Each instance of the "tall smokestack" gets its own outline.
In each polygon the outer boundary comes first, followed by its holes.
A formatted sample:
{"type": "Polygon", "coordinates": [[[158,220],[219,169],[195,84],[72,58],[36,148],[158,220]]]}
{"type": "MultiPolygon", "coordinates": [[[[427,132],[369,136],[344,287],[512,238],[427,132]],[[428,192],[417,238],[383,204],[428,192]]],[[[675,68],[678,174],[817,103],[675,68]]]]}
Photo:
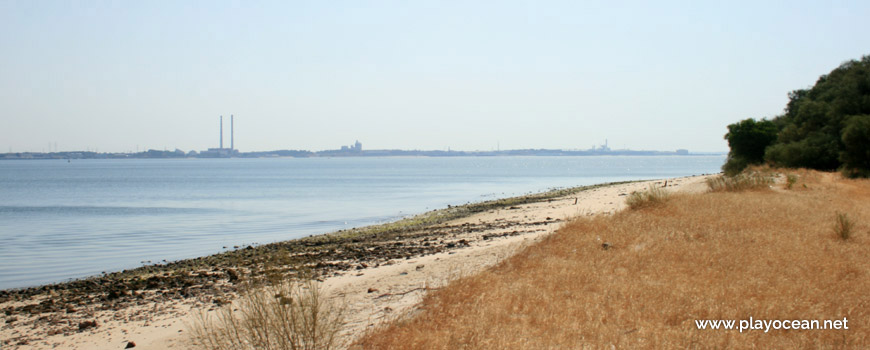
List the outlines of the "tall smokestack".
{"type": "Polygon", "coordinates": [[[234,130],[233,126],[234,126],[233,120],[233,116],[231,113],[231,145],[230,149],[233,150],[234,150],[234,130]]]}
{"type": "Polygon", "coordinates": [[[223,133],[222,118],[222,114],[220,117],[220,146],[219,148],[223,149],[223,133]]]}

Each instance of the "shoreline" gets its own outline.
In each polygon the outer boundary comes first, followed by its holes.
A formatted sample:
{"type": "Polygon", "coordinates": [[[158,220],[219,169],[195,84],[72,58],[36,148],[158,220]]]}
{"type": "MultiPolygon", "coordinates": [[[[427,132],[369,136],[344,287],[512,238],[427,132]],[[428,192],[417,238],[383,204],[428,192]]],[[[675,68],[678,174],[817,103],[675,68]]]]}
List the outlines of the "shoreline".
{"type": "MultiPolygon", "coordinates": [[[[142,330],[151,329],[150,335],[138,332],[140,346],[145,339],[162,339],[161,346],[170,347],[182,340],[180,324],[193,308],[210,309],[229,303],[242,280],[266,280],[293,276],[304,270],[343,298],[350,298],[354,315],[365,315],[349,321],[349,336],[371,327],[371,319],[384,320],[404,312],[414,304],[415,292],[393,299],[398,287],[415,285],[413,275],[423,273],[428,285],[441,285],[457,275],[444,265],[449,260],[455,263],[463,259],[464,273],[471,273],[492,264],[521,246],[555,230],[565,221],[576,215],[609,213],[618,210],[630,188],[645,189],[648,183],[660,183],[664,180],[648,180],[583,186],[443,208],[393,222],[256,246],[165,264],[147,266],[74,281],[28,288],[0,291],[0,309],[4,310],[4,322],[0,324],[3,346],[13,348],[39,348],[59,345],[89,344],[83,348],[100,348],[100,340],[135,333],[127,328],[142,330]],[[617,190],[595,206],[579,199],[606,190],[617,190]],[[410,264],[423,267],[397,274],[391,273],[410,264]],[[165,334],[153,330],[174,330],[165,334]],[[486,252],[483,259],[475,253],[486,252]]],[[[706,175],[675,178],[668,187],[705,178],[706,175]]]]}
{"type": "Polygon", "coordinates": [[[0,303],[13,294],[29,296],[53,289],[64,289],[69,285],[91,284],[95,281],[100,282],[106,279],[120,279],[152,273],[158,274],[188,266],[203,259],[211,260],[227,258],[240,250],[252,248],[256,250],[272,245],[287,245],[300,244],[310,246],[318,246],[330,243],[338,243],[342,240],[353,240],[360,236],[375,234],[399,234],[475,214],[475,213],[500,207],[520,204],[553,198],[594,188],[642,181],[646,180],[632,180],[563,188],[556,188],[545,191],[510,197],[487,200],[459,205],[448,205],[444,208],[436,209],[386,222],[310,235],[298,238],[266,243],[244,244],[228,250],[210,254],[161,263],[151,264],[101,274],[30,286],[0,289],[0,303]]]}

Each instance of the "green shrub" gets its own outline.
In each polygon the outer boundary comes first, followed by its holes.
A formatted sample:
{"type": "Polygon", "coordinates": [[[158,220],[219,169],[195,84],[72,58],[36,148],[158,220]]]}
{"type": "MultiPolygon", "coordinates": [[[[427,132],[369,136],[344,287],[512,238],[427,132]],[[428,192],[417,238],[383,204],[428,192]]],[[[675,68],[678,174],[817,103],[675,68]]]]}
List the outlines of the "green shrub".
{"type": "Polygon", "coordinates": [[[843,149],[840,155],[840,159],[843,165],[843,174],[849,177],[866,177],[870,176],[870,115],[859,115],[848,118],[845,124],[842,135],[843,149]]]}
{"type": "Polygon", "coordinates": [[[732,175],[741,171],[749,165],[756,164],[760,164],[764,161],[765,149],[777,139],[777,128],[772,121],[762,119],[757,122],[755,119],[749,118],[733,124],[728,125],[728,132],[724,137],[728,142],[730,149],[727,162],[723,167],[723,171],[732,175]]]}
{"type": "Polygon", "coordinates": [[[797,181],[798,180],[798,176],[793,174],[788,174],[786,177],[786,188],[790,190],[791,189],[792,189],[794,185],[797,181]]]}

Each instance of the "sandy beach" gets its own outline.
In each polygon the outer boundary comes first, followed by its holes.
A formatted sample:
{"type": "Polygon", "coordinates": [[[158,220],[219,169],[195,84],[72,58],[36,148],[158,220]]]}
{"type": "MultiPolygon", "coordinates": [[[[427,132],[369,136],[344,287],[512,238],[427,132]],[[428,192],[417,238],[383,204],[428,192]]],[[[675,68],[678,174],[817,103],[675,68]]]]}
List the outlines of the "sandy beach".
{"type": "Polygon", "coordinates": [[[670,192],[706,192],[705,175],[679,178],[595,186],[575,191],[475,207],[475,212],[461,213],[462,207],[451,207],[457,217],[441,221],[405,222],[405,226],[387,224],[375,229],[371,228],[255,247],[241,247],[233,252],[122,272],[76,282],[17,291],[4,291],[0,296],[0,310],[4,310],[0,334],[3,349],[123,349],[131,342],[139,349],[184,349],[189,347],[186,334],[196,312],[215,309],[233,300],[236,281],[247,276],[266,276],[272,273],[293,273],[288,266],[308,265],[331,296],[346,304],[348,317],[342,340],[347,342],[372,327],[399,317],[409,317],[427,290],[438,288],[452,280],[492,266],[522,248],[555,231],[574,216],[610,215],[624,208],[625,195],[651,186],[666,187],[670,192]]]}

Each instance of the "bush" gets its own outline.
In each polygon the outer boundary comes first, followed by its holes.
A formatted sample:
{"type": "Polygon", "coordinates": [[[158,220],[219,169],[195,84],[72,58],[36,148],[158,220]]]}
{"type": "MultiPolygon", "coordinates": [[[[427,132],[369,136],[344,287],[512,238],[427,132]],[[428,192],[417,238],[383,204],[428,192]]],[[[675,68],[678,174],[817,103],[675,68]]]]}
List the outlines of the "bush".
{"type": "Polygon", "coordinates": [[[750,165],[744,158],[734,157],[729,154],[724,165],[722,166],[722,170],[726,175],[731,176],[738,174],[745,169],[750,165]]]}
{"type": "Polygon", "coordinates": [[[798,180],[798,176],[793,174],[788,174],[786,178],[786,188],[790,190],[791,189],[793,188],[794,184],[796,184],[797,180],[798,180]]]}
{"type": "Polygon", "coordinates": [[[226,305],[220,309],[214,318],[203,312],[193,326],[190,333],[194,343],[201,349],[218,350],[270,349],[281,350],[326,350],[340,347],[337,335],[343,326],[343,308],[335,305],[325,298],[325,294],[315,282],[284,282],[280,284],[263,288],[249,288],[242,292],[235,309],[232,304],[226,305]]]}
{"type": "Polygon", "coordinates": [[[772,164],[776,166],[794,168],[808,168],[820,170],[834,170],[839,167],[838,156],[838,151],[839,147],[837,139],[829,135],[817,132],[809,135],[807,137],[797,141],[786,143],[777,143],[768,148],[766,155],[766,159],[772,164]]]}
{"type": "Polygon", "coordinates": [[[669,193],[661,188],[651,185],[647,191],[633,192],[626,198],[626,205],[631,209],[638,209],[658,205],[663,203],[669,198],[669,193]]]}
{"type": "Polygon", "coordinates": [[[751,118],[732,124],[728,125],[728,132],[724,137],[728,142],[730,149],[727,161],[722,170],[729,174],[735,174],[742,170],[747,166],[753,164],[760,164],[764,161],[765,149],[777,139],[777,128],[773,122],[768,120],[761,120],[757,121],[751,118]]]}

